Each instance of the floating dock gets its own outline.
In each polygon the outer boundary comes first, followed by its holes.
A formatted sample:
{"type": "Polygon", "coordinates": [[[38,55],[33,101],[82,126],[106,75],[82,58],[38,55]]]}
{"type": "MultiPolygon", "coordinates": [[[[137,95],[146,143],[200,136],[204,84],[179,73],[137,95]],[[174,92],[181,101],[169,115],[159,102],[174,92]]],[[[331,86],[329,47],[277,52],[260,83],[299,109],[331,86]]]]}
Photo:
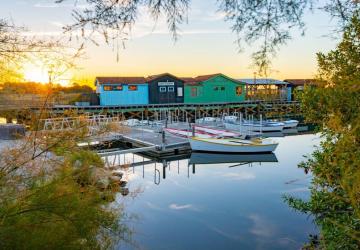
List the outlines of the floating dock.
{"type": "Polygon", "coordinates": [[[107,156],[130,153],[142,153],[150,156],[157,157],[162,157],[168,155],[175,155],[187,153],[191,151],[190,145],[187,139],[167,134],[163,132],[161,133],[152,130],[139,128],[130,128],[124,133],[113,133],[110,135],[102,137],[100,141],[104,144],[110,143],[112,147],[116,147],[115,149],[111,149],[99,150],[98,153],[101,156],[107,156]]]}

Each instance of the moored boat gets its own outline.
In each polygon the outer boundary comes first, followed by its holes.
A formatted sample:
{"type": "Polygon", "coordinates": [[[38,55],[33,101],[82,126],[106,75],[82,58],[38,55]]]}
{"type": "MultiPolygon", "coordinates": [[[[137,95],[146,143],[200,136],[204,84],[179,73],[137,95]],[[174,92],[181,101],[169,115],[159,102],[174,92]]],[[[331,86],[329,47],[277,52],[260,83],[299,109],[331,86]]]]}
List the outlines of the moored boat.
{"type": "Polygon", "coordinates": [[[239,139],[217,138],[207,138],[193,137],[189,137],[189,140],[192,150],[197,151],[219,152],[226,153],[264,153],[273,152],[279,144],[267,139],[245,140],[239,139]]]}
{"type": "Polygon", "coordinates": [[[293,128],[298,127],[296,126],[300,123],[299,122],[298,120],[287,120],[282,122],[286,125],[285,126],[284,128],[288,129],[289,128],[293,128]]]}
{"type": "Polygon", "coordinates": [[[196,119],[195,123],[203,124],[210,123],[215,123],[220,121],[220,119],[219,118],[211,117],[205,117],[197,119],[196,119]]]}
{"type": "MultiPolygon", "coordinates": [[[[241,134],[225,130],[208,127],[204,126],[200,126],[196,125],[195,127],[194,125],[195,135],[196,137],[207,138],[236,138],[242,138],[241,134]]],[[[192,131],[180,129],[172,128],[166,128],[163,130],[174,135],[180,136],[183,137],[190,137],[194,136],[192,131]]]]}
{"type": "Polygon", "coordinates": [[[236,131],[243,131],[262,132],[274,132],[281,131],[284,129],[285,125],[286,124],[278,122],[266,123],[250,123],[246,122],[241,124],[239,123],[231,123],[225,122],[224,124],[226,129],[236,131]]]}

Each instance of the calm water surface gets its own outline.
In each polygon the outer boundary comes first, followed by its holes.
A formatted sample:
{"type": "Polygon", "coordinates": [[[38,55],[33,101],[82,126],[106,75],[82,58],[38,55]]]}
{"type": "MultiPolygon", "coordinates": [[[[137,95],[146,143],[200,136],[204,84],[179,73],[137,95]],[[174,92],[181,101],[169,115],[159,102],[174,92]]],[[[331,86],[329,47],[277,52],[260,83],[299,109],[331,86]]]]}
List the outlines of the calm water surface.
{"type": "MultiPolygon", "coordinates": [[[[165,170],[166,178],[163,179],[163,165],[159,163],[130,168],[126,177],[129,181],[128,186],[131,192],[141,187],[142,192],[133,199],[119,197],[120,202],[125,202],[127,211],[139,217],[132,225],[135,232],[134,239],[140,249],[299,249],[306,240],[308,235],[317,231],[309,217],[296,212],[289,208],[282,198],[283,194],[289,194],[306,199],[309,195],[308,187],[310,180],[310,176],[304,174],[303,170],[297,168],[297,164],[304,159],[302,155],[308,155],[314,150],[314,146],[319,144],[319,138],[315,135],[299,135],[280,138],[275,139],[280,143],[274,155],[260,156],[256,159],[244,157],[240,158],[230,155],[224,157],[201,154],[194,155],[189,159],[170,162],[165,170]],[[243,161],[263,161],[261,162],[244,163],[243,161]]],[[[134,249],[134,246],[122,245],[118,249],[134,249]]],[[[133,155],[127,155],[127,161],[133,161],[133,155]]],[[[135,162],[143,159],[139,156],[135,156],[135,162]]]]}

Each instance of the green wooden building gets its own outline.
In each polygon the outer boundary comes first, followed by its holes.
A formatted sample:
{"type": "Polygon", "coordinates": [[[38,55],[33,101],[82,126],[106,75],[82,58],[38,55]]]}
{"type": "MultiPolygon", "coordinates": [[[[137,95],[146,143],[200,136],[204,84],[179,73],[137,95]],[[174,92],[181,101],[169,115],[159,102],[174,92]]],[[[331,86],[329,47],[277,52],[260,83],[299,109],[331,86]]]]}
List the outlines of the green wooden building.
{"type": "Polygon", "coordinates": [[[184,102],[187,103],[204,103],[237,102],[244,101],[246,96],[245,89],[246,83],[236,80],[219,73],[219,74],[208,75],[200,76],[193,78],[181,78],[185,81],[184,102]]]}

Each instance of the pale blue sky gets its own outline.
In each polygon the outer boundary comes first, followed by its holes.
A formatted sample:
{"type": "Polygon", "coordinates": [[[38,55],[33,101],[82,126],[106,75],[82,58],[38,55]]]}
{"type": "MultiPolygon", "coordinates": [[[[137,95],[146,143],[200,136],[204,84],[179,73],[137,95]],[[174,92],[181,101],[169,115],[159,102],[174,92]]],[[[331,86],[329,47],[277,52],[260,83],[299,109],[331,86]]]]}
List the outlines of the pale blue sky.
{"type": "MultiPolygon", "coordinates": [[[[189,16],[189,22],[181,26],[182,35],[179,41],[174,44],[163,20],[159,21],[156,26],[146,14],[142,15],[134,29],[130,39],[126,44],[126,48],[120,50],[120,61],[116,62],[116,53],[111,46],[103,44],[99,46],[87,45],[87,59],[80,62],[81,70],[77,72],[77,76],[114,75],[149,75],[164,72],[170,72],[177,75],[190,76],[220,72],[235,77],[241,78],[252,77],[254,70],[250,68],[251,61],[250,54],[257,48],[253,46],[245,46],[243,53],[238,53],[238,46],[234,43],[236,36],[230,31],[230,24],[223,21],[220,14],[216,12],[216,1],[193,0],[189,16]]],[[[293,39],[286,45],[282,47],[276,58],[272,59],[274,72],[270,76],[278,79],[291,78],[310,78],[316,73],[316,60],[315,53],[319,51],[326,52],[335,46],[336,41],[324,36],[331,33],[330,19],[327,14],[317,11],[313,13],[306,13],[305,20],[307,27],[306,35],[302,37],[296,29],[293,33],[293,39]]],[[[59,35],[61,31],[61,25],[71,22],[71,4],[75,0],[67,0],[64,5],[57,6],[50,0],[0,0],[0,16],[4,18],[10,18],[17,24],[26,26],[36,35],[59,35]]]]}

